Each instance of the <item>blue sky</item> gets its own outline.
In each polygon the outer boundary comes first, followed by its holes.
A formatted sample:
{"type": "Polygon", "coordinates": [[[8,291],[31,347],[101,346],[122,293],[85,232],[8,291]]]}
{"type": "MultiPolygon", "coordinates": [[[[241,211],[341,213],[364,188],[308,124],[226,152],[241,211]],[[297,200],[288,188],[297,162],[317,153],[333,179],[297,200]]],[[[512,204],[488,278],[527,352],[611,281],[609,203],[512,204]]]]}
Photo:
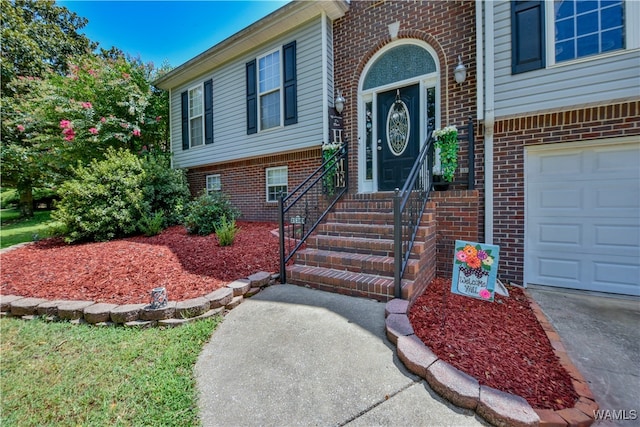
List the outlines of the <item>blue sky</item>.
{"type": "Polygon", "coordinates": [[[90,0],[58,0],[57,4],[89,20],[88,24],[80,32],[85,34],[92,41],[99,42],[100,47],[107,49],[114,46],[133,56],[140,56],[144,63],[153,62],[157,68],[166,61],[173,67],[178,66],[289,2],[288,1],[264,0],[229,0],[225,1],[211,0],[188,1],[148,0],[137,1],[117,0],[106,1],[90,0]]]}

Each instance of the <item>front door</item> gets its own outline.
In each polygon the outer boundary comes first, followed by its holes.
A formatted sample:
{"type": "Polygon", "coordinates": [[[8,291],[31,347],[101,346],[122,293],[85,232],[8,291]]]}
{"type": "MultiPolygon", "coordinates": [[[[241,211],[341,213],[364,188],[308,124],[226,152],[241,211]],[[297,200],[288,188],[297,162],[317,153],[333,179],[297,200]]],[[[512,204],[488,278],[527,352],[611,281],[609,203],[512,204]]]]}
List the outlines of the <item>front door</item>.
{"type": "Polygon", "coordinates": [[[420,151],[419,94],[419,84],[410,86],[381,93],[377,95],[377,109],[378,187],[378,191],[391,191],[397,188],[402,188],[420,151]]]}

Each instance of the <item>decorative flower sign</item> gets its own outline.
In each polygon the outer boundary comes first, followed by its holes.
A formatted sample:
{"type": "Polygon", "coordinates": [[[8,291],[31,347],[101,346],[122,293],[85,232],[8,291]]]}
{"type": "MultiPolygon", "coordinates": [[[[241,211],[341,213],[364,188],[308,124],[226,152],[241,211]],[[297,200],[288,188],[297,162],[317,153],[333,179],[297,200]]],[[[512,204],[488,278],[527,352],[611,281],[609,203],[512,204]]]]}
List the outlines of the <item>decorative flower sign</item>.
{"type": "Polygon", "coordinates": [[[476,298],[487,301],[493,301],[497,274],[499,251],[499,246],[456,240],[455,245],[455,252],[453,270],[452,286],[451,291],[454,293],[476,298]]]}

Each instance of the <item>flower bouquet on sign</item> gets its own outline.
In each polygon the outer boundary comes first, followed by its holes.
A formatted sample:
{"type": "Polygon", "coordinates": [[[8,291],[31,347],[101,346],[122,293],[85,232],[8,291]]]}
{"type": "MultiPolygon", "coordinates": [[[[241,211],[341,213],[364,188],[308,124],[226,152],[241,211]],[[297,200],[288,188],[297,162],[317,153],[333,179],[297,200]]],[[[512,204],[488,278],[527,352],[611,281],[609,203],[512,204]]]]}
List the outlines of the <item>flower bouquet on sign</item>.
{"type": "Polygon", "coordinates": [[[495,287],[498,253],[499,249],[497,246],[461,241],[456,241],[455,252],[452,287],[452,292],[485,300],[492,301],[495,287]]]}

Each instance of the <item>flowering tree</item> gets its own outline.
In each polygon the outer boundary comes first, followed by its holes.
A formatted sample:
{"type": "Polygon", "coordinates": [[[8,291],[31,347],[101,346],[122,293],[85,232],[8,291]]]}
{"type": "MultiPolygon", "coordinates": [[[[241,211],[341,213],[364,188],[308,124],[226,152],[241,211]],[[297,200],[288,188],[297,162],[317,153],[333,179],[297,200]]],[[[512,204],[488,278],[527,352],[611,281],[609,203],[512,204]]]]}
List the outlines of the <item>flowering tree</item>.
{"type": "Polygon", "coordinates": [[[21,210],[24,215],[31,215],[31,192],[33,187],[57,185],[69,178],[73,165],[87,164],[94,159],[101,160],[108,147],[125,148],[135,153],[152,150],[165,152],[168,133],[168,95],[154,89],[149,83],[155,70],[152,66],[118,55],[103,56],[86,55],[69,62],[66,76],[51,71],[40,78],[19,76],[7,84],[14,96],[2,99],[2,149],[1,154],[3,183],[16,186],[21,196],[21,210]]]}

